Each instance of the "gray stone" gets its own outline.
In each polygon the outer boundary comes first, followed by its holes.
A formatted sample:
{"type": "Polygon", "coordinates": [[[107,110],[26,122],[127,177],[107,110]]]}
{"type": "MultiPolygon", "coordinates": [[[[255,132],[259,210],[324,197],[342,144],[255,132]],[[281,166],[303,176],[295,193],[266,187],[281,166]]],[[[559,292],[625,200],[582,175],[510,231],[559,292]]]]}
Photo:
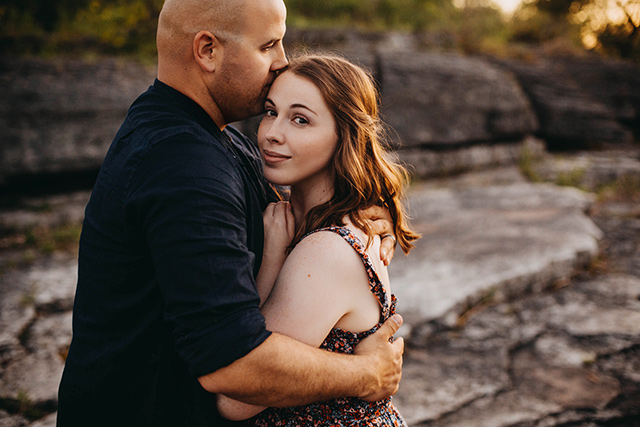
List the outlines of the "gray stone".
{"type": "Polygon", "coordinates": [[[39,317],[32,322],[24,332],[21,345],[15,347],[11,358],[5,363],[2,375],[0,377],[0,396],[17,399],[27,397],[30,402],[38,404],[57,401],[57,390],[71,338],[71,311],[60,314],[39,317]]]}
{"type": "Polygon", "coordinates": [[[27,420],[21,416],[17,415],[11,415],[4,410],[0,410],[0,427],[23,427],[28,425],[28,420],[27,420]]]}
{"type": "Polygon", "coordinates": [[[16,399],[23,396],[36,403],[57,402],[57,390],[61,378],[64,362],[60,356],[47,351],[38,351],[34,352],[20,351],[11,362],[6,365],[0,379],[0,396],[16,399]]]}
{"type": "Polygon", "coordinates": [[[507,373],[508,360],[506,352],[498,348],[482,349],[457,349],[440,346],[431,350],[419,351],[408,350],[403,364],[403,378],[400,389],[393,402],[411,426],[420,421],[436,419],[447,413],[458,410],[473,401],[483,396],[496,394],[507,386],[509,381],[507,373]]]}
{"type": "Polygon", "coordinates": [[[513,61],[501,61],[502,66],[514,73],[530,99],[539,120],[540,129],[538,135],[557,146],[592,146],[604,143],[630,143],[633,139],[632,131],[617,121],[614,111],[598,98],[593,96],[574,76],[574,70],[558,58],[540,58],[526,63],[513,61]]]}
{"type": "Polygon", "coordinates": [[[390,266],[390,275],[399,300],[398,307],[410,326],[438,318],[451,325],[465,308],[486,298],[502,300],[544,288],[556,280],[569,275],[579,266],[586,263],[597,254],[601,232],[583,212],[592,202],[587,194],[572,188],[560,188],[544,184],[517,183],[510,185],[455,189],[433,188],[418,185],[411,188],[410,205],[413,226],[424,235],[408,257],[398,256],[390,266]]]}
{"type": "MultiPolygon", "coordinates": [[[[592,196],[579,190],[546,184],[528,184],[515,166],[415,184],[410,193],[410,206],[417,226],[425,233],[424,247],[406,258],[398,254],[391,266],[393,291],[400,297],[398,311],[405,316],[406,353],[403,380],[394,401],[412,426],[514,426],[518,427],[632,425],[640,414],[638,408],[640,373],[640,335],[638,317],[640,310],[640,279],[635,266],[640,265],[639,220],[633,216],[593,217],[606,233],[605,239],[584,212],[608,213],[600,206],[595,210],[592,196]],[[425,281],[416,288],[416,297],[403,295],[406,283],[396,280],[404,268],[417,270],[425,281]],[[593,257],[593,245],[605,251],[607,270],[600,267],[577,273],[575,268],[593,257]],[[428,307],[432,314],[414,316],[407,309],[413,302],[411,298],[419,299],[420,308],[428,307]],[[448,308],[436,316],[431,306],[443,295],[449,298],[448,308]],[[486,288],[475,288],[486,280],[495,281],[486,288]],[[434,281],[444,289],[429,288],[434,281]]],[[[58,252],[7,269],[0,277],[0,333],[5,346],[1,348],[0,398],[29,399],[34,408],[50,414],[31,424],[22,416],[0,412],[0,425],[45,427],[55,425],[55,395],[71,334],[70,298],[75,284],[75,255],[58,252]]],[[[65,201],[52,204],[51,216],[65,201]]]]}
{"type": "Polygon", "coordinates": [[[35,404],[57,401],[57,388],[62,373],[63,365],[71,338],[71,310],[74,296],[77,261],[74,256],[62,253],[55,253],[48,257],[37,259],[32,265],[10,271],[0,277],[0,320],[2,324],[0,355],[3,368],[0,378],[0,397],[17,399],[24,398],[35,404]]]}
{"type": "Polygon", "coordinates": [[[604,152],[590,152],[584,151],[554,156],[538,156],[544,161],[538,161],[532,166],[535,173],[541,180],[580,187],[592,191],[601,190],[604,186],[619,185],[624,185],[622,180],[626,179],[640,181],[640,150],[630,149],[623,150],[608,150],[604,152]]]}
{"type": "Polygon", "coordinates": [[[620,122],[636,129],[640,128],[640,75],[637,64],[609,58],[606,61],[595,55],[585,55],[583,56],[556,58],[555,63],[563,67],[579,86],[583,90],[592,98],[604,104],[615,116],[620,122]]]}
{"type": "Polygon", "coordinates": [[[546,153],[546,147],[544,142],[533,137],[528,136],[517,142],[490,144],[480,144],[464,147],[458,147],[447,149],[436,149],[403,147],[398,150],[398,154],[401,161],[409,166],[411,173],[417,178],[429,178],[455,175],[461,171],[474,171],[518,164],[525,154],[533,159],[543,158],[546,153]]]}
{"type": "Polygon", "coordinates": [[[33,423],[29,424],[29,427],[55,427],[56,425],[56,421],[57,413],[53,413],[33,423]]]}
{"type": "Polygon", "coordinates": [[[28,273],[27,278],[33,285],[34,295],[34,303],[39,311],[55,312],[70,311],[73,307],[77,278],[77,260],[73,259],[61,259],[53,268],[49,267],[43,268],[34,268],[28,273]]]}
{"type": "Polygon", "coordinates": [[[29,283],[22,279],[21,275],[13,272],[8,272],[1,277],[0,284],[0,363],[5,364],[8,360],[12,360],[16,357],[21,345],[20,338],[23,333],[29,326],[35,317],[36,313],[33,303],[33,291],[29,283]]]}
{"type": "Polygon", "coordinates": [[[585,366],[558,366],[554,360],[544,357],[534,351],[525,348],[513,355],[511,369],[518,390],[522,395],[531,397],[557,405],[564,408],[603,408],[620,393],[620,384],[616,378],[601,373],[597,373],[585,366]]]}
{"type": "Polygon", "coordinates": [[[1,178],[12,174],[64,172],[97,169],[101,164],[105,154],[131,102],[153,82],[154,71],[132,62],[110,60],[84,61],[0,58],[0,138],[1,143],[0,158],[1,178]]]}
{"type": "Polygon", "coordinates": [[[19,208],[4,208],[0,209],[0,230],[23,231],[29,230],[39,227],[57,227],[69,224],[81,224],[84,217],[84,210],[90,196],[90,192],[86,191],[80,191],[67,194],[62,194],[46,197],[38,197],[22,198],[19,208]]]}
{"type": "Polygon", "coordinates": [[[382,113],[404,146],[415,147],[423,145],[441,145],[505,140],[526,136],[536,130],[537,122],[528,100],[512,76],[483,60],[449,54],[386,51],[381,54],[382,113]]]}
{"type": "MultiPolygon", "coordinates": [[[[455,412],[441,418],[434,423],[427,423],[423,425],[436,425],[440,427],[482,427],[486,426],[497,427],[503,427],[521,425],[537,420],[549,414],[561,410],[561,406],[532,396],[524,396],[514,391],[508,391],[503,393],[481,397],[455,412]]],[[[419,426],[424,424],[414,424],[419,426]]]]}

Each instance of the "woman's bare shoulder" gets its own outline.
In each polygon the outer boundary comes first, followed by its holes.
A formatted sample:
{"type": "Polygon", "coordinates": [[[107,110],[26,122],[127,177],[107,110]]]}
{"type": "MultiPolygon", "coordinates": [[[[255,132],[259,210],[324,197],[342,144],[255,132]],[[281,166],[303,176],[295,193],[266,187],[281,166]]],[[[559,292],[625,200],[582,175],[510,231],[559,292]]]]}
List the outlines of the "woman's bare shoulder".
{"type": "Polygon", "coordinates": [[[352,278],[353,271],[359,271],[358,265],[362,269],[362,261],[359,255],[350,244],[342,236],[335,232],[326,230],[321,230],[313,233],[307,236],[298,243],[287,259],[288,264],[294,263],[299,268],[304,268],[316,271],[323,271],[327,277],[336,277],[339,275],[347,279],[352,278]]]}

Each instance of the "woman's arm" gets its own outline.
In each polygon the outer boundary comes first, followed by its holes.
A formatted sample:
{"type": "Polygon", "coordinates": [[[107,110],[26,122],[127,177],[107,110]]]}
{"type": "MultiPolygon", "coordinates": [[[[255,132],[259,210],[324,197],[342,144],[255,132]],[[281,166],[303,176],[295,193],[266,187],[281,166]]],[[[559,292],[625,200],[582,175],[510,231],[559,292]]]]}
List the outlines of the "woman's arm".
{"type": "MultiPolygon", "coordinates": [[[[362,296],[372,297],[368,288],[367,277],[360,257],[339,235],[329,232],[320,232],[312,235],[301,241],[287,259],[277,280],[277,284],[262,309],[266,319],[268,329],[314,347],[318,347],[341,318],[358,308],[362,303],[362,296]]],[[[264,407],[250,405],[219,395],[218,406],[221,415],[235,420],[248,418],[262,411],[264,407]]],[[[365,330],[374,325],[379,317],[377,302],[371,324],[365,330]]]]}

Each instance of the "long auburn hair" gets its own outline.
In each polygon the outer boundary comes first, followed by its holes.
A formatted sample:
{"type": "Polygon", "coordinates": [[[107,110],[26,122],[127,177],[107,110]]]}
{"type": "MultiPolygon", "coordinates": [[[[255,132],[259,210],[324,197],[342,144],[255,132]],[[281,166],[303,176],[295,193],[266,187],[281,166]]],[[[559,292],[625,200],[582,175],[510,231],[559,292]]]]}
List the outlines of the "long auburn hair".
{"type": "Polygon", "coordinates": [[[342,218],[347,214],[355,225],[365,231],[371,243],[374,233],[360,211],[375,205],[382,206],[388,209],[393,220],[397,242],[406,254],[415,246],[411,243],[421,236],[410,228],[404,205],[404,191],[409,179],[408,171],[395,160],[393,153],[389,150],[384,129],[379,117],[378,92],[371,75],[362,68],[338,56],[325,54],[307,54],[292,59],[286,71],[308,80],[318,88],[333,115],[337,127],[338,143],[330,168],[334,185],[334,194],[330,200],[313,208],[306,214],[293,239],[289,251],[310,231],[333,225],[344,225],[342,218]]]}

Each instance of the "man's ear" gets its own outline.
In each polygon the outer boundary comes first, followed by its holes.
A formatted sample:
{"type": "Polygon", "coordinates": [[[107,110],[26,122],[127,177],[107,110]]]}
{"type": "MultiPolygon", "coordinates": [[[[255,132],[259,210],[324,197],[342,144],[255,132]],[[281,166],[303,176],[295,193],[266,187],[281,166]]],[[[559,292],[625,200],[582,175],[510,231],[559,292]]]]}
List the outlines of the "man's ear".
{"type": "Polygon", "coordinates": [[[222,51],[223,47],[219,40],[210,31],[202,30],[195,35],[193,42],[193,54],[196,61],[203,70],[207,72],[214,72],[222,51]]]}

